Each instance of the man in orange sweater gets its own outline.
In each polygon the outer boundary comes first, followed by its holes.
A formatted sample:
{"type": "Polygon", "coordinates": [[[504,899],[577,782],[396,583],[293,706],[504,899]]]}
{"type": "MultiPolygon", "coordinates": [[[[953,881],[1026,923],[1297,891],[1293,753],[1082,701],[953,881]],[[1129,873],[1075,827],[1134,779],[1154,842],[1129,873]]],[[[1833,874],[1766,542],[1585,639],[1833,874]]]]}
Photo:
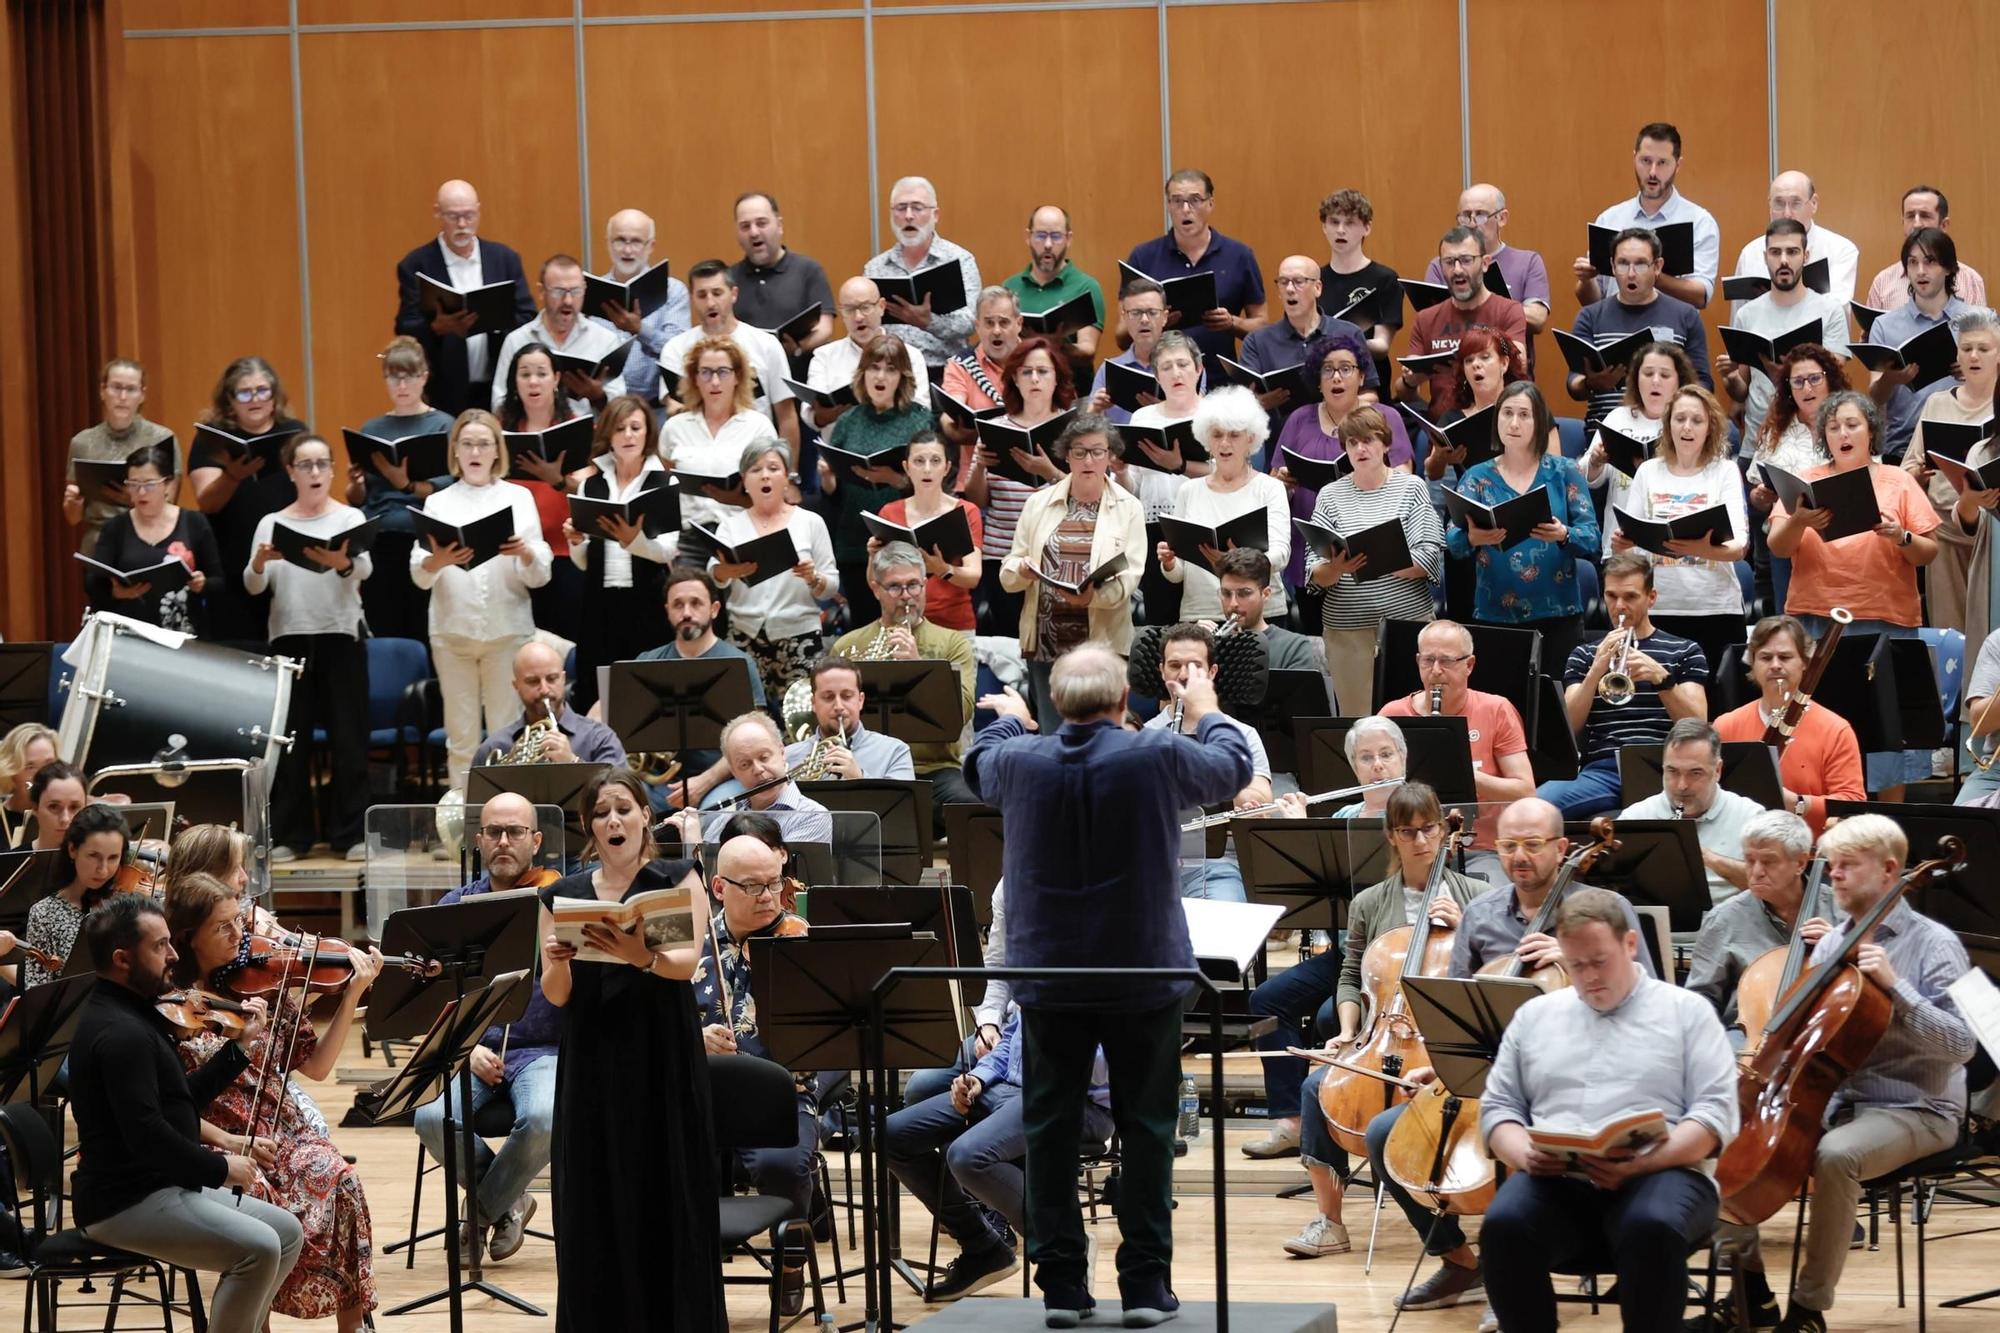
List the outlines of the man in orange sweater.
{"type": "MultiPolygon", "coordinates": [[[[1865,800],[1866,794],[1863,764],[1856,736],[1850,723],[1816,702],[1807,706],[1782,754],[1780,773],[1786,808],[1807,819],[1816,838],[1825,826],[1827,799],[1865,800]]],[[[1767,616],[1752,628],[1746,651],[1751,681],[1760,689],[1761,698],[1716,718],[1713,725],[1724,741],[1756,741],[1783,715],[1789,694],[1800,685],[1811,642],[1802,624],[1790,615],[1767,616]]]]}

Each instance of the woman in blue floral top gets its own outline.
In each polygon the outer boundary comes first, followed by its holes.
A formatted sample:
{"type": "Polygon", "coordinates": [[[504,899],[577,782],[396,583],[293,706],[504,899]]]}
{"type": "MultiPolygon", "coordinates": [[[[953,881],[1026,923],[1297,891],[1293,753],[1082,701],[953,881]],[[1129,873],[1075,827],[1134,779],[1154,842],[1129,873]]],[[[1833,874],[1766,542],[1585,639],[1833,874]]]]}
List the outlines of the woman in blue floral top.
{"type": "Polygon", "coordinates": [[[1583,606],[1577,571],[1578,558],[1589,559],[1600,548],[1600,534],[1585,475],[1574,461],[1544,452],[1553,418],[1533,382],[1510,383],[1497,400],[1496,431],[1502,450],[1498,457],[1470,468],[1460,482],[1460,494],[1482,505],[1496,505],[1540,487],[1547,489],[1552,517],[1513,547],[1503,547],[1504,532],[1452,524],[1447,533],[1447,550],[1457,558],[1473,557],[1476,570],[1475,617],[1479,622],[1542,632],[1542,663],[1563,663],[1581,636],[1583,606]]]}

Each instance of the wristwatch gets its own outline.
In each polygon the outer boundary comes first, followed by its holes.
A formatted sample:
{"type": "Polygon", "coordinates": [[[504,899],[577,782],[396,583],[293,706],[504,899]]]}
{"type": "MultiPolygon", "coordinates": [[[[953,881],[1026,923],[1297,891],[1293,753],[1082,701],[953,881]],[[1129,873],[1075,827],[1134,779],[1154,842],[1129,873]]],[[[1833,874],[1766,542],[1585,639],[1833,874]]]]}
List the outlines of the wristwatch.
{"type": "Polygon", "coordinates": [[[1802,794],[1798,798],[1795,804],[1795,812],[1799,817],[1804,818],[1807,814],[1809,803],[1809,797],[1802,794]]]}
{"type": "Polygon", "coordinates": [[[1900,547],[1907,547],[1912,544],[1914,533],[1906,528],[1902,533],[1899,543],[1900,547]]]}

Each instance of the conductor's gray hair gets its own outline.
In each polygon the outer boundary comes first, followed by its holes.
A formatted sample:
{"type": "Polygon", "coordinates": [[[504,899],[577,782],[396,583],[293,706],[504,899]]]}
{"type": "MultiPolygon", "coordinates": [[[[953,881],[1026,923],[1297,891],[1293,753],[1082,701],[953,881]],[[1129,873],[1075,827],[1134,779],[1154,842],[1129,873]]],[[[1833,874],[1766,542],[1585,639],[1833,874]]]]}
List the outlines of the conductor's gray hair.
{"type": "Polygon", "coordinates": [[[1119,706],[1125,694],[1127,681],[1125,664],[1112,647],[1103,641],[1090,641],[1077,646],[1058,658],[1050,670],[1050,697],[1059,714],[1065,721],[1081,721],[1097,717],[1119,706]]]}

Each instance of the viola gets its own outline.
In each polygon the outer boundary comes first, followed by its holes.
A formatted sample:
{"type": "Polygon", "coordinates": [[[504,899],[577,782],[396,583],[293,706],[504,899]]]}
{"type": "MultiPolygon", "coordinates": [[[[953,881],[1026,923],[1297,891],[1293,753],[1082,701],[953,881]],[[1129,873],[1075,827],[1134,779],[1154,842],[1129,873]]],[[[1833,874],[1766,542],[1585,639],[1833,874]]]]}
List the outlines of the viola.
{"type": "MultiPolygon", "coordinates": [[[[332,936],[309,936],[293,933],[275,937],[255,936],[246,937],[244,961],[227,975],[228,988],[241,995],[264,995],[295,988],[311,993],[331,994],[341,992],[353,980],[355,947],[332,936]]],[[[384,965],[398,967],[421,977],[436,977],[442,968],[434,961],[408,954],[384,957],[384,965]]]]}
{"type": "Polygon", "coordinates": [[[183,1040],[193,1038],[205,1030],[213,1030],[228,1040],[241,1037],[247,1028],[247,1009],[242,1003],[196,989],[189,989],[160,995],[154,1002],[157,1009],[183,1040]]]}
{"type": "Polygon", "coordinates": [[[1745,1225],[1764,1222],[1798,1194],[1811,1171],[1832,1093],[1866,1061],[1893,1019],[1893,997],[1854,966],[1854,957],[1906,891],[1963,867],[1966,849],[1961,839],[1949,835],[1938,840],[1941,856],[1916,864],[1871,907],[1856,918],[1839,954],[1809,971],[1766,1024],[1757,1056],[1739,1075],[1738,1096],[1742,1128],[1718,1159],[1716,1178],[1724,1215],[1745,1225]]]}
{"type": "Polygon", "coordinates": [[[1806,922],[1816,916],[1826,864],[1817,860],[1809,868],[1788,945],[1767,951],[1746,967],[1737,985],[1737,1022],[1747,1036],[1738,1060],[1747,1066],[1762,1045],[1765,1030],[1778,1002],[1789,994],[1803,972],[1811,951],[1802,932],[1806,922]]]}
{"type": "Polygon", "coordinates": [[[1363,959],[1364,1020],[1354,1043],[1344,1052],[1341,1065],[1330,1068],[1321,1081],[1318,1098],[1333,1138],[1351,1154],[1366,1154],[1366,1125],[1378,1114],[1409,1095],[1397,1084],[1368,1076],[1364,1069],[1399,1078],[1406,1070],[1429,1063],[1423,1040],[1406,1008],[1401,979],[1410,976],[1442,976],[1448,974],[1455,930],[1433,924],[1429,913],[1439,894],[1446,892],[1444,875],[1463,826],[1463,813],[1455,809],[1446,815],[1448,831],[1426,878],[1422,910],[1415,924],[1386,931],[1369,944],[1363,959]]]}

